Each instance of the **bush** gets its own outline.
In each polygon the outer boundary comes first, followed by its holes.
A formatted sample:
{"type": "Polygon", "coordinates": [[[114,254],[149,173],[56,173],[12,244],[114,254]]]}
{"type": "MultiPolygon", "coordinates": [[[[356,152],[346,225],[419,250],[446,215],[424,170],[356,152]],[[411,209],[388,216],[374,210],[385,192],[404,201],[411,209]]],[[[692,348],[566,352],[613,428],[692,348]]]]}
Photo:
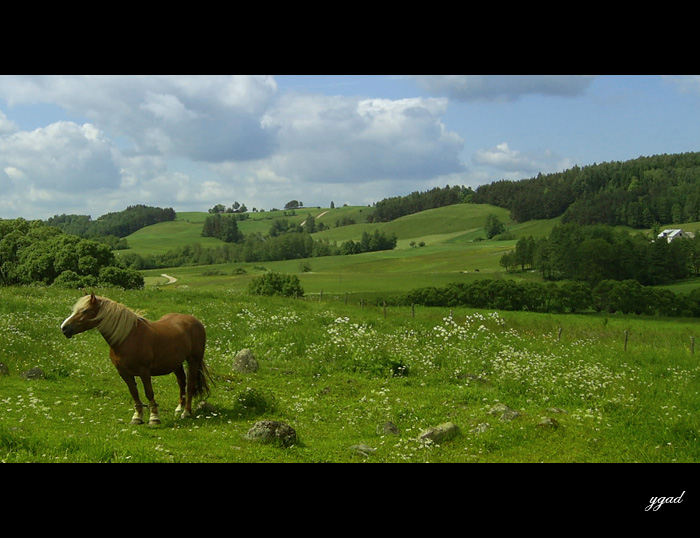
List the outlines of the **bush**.
{"type": "Polygon", "coordinates": [[[269,296],[298,297],[304,297],[305,292],[301,286],[299,279],[293,275],[284,275],[277,273],[267,273],[251,281],[248,288],[249,293],[254,295],[269,296]]]}

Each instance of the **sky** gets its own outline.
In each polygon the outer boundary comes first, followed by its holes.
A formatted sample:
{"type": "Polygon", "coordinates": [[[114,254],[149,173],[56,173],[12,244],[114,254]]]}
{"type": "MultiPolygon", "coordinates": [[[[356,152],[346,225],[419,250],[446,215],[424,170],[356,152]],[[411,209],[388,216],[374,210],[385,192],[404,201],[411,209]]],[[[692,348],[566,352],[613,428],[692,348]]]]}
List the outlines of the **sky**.
{"type": "Polygon", "coordinates": [[[505,179],[518,180],[602,162],[631,160],[641,156],[700,151],[700,75],[0,75],[0,218],[46,219],[59,214],[101,215],[138,204],[173,208],[177,211],[206,211],[218,204],[244,203],[249,210],[281,208],[294,199],[308,206],[370,205],[383,199],[450,185],[478,186],[505,179]]]}

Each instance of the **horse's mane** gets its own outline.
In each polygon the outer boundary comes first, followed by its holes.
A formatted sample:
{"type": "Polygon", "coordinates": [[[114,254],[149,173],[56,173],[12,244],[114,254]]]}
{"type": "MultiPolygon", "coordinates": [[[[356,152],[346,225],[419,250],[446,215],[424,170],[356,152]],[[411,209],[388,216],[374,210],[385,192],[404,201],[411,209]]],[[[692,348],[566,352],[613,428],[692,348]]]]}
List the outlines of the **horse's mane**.
{"type": "MultiPolygon", "coordinates": [[[[117,346],[124,342],[129,335],[133,330],[140,319],[144,319],[140,314],[123,305],[104,297],[97,297],[100,305],[98,315],[94,318],[98,323],[97,328],[111,346],[117,346]]],[[[83,308],[87,308],[90,304],[91,296],[85,296],[79,300],[74,309],[76,311],[83,308]]]]}

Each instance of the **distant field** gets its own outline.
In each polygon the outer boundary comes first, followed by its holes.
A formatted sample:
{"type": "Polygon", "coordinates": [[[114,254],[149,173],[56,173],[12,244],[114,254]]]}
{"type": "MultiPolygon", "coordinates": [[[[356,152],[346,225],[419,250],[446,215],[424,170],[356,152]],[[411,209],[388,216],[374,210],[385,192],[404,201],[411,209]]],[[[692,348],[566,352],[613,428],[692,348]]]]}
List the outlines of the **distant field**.
{"type": "MultiPolygon", "coordinates": [[[[167,272],[179,280],[177,284],[200,287],[224,285],[233,289],[244,290],[251,279],[260,274],[262,265],[265,270],[298,274],[308,294],[371,294],[404,292],[421,286],[441,286],[452,282],[501,275],[500,257],[515,247],[515,241],[485,241],[483,228],[488,215],[494,213],[504,222],[508,222],[508,211],[490,206],[464,204],[427,211],[388,223],[365,223],[368,207],[347,207],[331,209],[299,209],[294,216],[287,216],[282,212],[251,214],[251,219],[238,223],[243,234],[267,233],[274,219],[285,218],[295,223],[304,222],[310,213],[318,223],[324,223],[329,229],[313,235],[317,239],[340,243],[350,240],[359,240],[364,232],[379,231],[396,234],[399,240],[397,249],[389,252],[377,252],[360,255],[316,258],[303,261],[312,271],[302,273],[301,260],[243,264],[232,264],[213,267],[189,267],[175,268],[167,272]],[[337,228],[335,223],[344,218],[353,219],[357,224],[337,228]],[[213,270],[221,274],[217,276],[205,275],[213,270]],[[247,272],[243,276],[233,274],[242,269],[247,272]]],[[[199,242],[205,247],[221,244],[218,240],[201,238],[201,228],[207,213],[180,213],[176,222],[146,228],[128,238],[132,251],[140,253],[163,252],[184,244],[199,242]]],[[[546,234],[554,223],[548,222],[511,227],[515,233],[531,233],[546,234]]],[[[164,271],[147,272],[148,285],[163,285],[166,281],[160,276],[164,271]]]]}
{"type": "MultiPolygon", "coordinates": [[[[166,272],[179,279],[177,286],[207,287],[224,285],[236,290],[244,290],[250,280],[261,273],[261,265],[265,270],[297,274],[307,294],[374,295],[404,292],[418,287],[435,286],[487,277],[496,278],[538,279],[535,273],[506,275],[500,265],[502,255],[515,247],[518,238],[530,236],[547,237],[560,219],[511,224],[507,210],[486,205],[461,204],[423,212],[388,223],[366,223],[369,208],[361,206],[333,208],[304,208],[296,210],[293,216],[284,211],[251,213],[249,219],[238,224],[244,234],[267,233],[275,219],[286,219],[295,224],[304,222],[309,214],[329,228],[313,235],[317,239],[324,239],[338,244],[350,240],[359,240],[364,232],[380,231],[395,234],[399,240],[396,250],[352,256],[317,258],[303,261],[312,271],[302,273],[302,260],[244,264],[233,264],[210,267],[186,267],[146,272],[148,286],[160,286],[168,282],[159,275],[166,272]],[[484,225],[488,214],[495,214],[515,237],[513,241],[485,241],[484,225]],[[357,224],[339,227],[335,225],[344,218],[353,219],[357,224]],[[213,270],[221,274],[217,276],[207,275],[213,270]],[[242,269],[247,272],[243,275],[233,275],[242,269]]],[[[178,221],[145,228],[128,238],[131,251],[139,254],[162,253],[182,245],[199,243],[206,248],[221,245],[220,240],[201,237],[202,226],[208,213],[184,212],[178,214],[178,221]]],[[[668,287],[677,292],[687,292],[699,286],[697,279],[668,287]]],[[[669,225],[664,227],[681,227],[692,232],[700,229],[700,222],[682,225],[669,225]]]]}

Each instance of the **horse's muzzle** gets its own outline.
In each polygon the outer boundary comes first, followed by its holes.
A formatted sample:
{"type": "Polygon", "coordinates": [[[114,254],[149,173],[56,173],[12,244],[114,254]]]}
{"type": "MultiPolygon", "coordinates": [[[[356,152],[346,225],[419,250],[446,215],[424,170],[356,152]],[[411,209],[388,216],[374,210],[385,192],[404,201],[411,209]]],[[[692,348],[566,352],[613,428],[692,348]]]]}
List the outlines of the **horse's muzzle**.
{"type": "Polygon", "coordinates": [[[72,327],[70,326],[65,326],[61,328],[63,334],[67,339],[71,339],[74,335],[74,331],[72,327]]]}

